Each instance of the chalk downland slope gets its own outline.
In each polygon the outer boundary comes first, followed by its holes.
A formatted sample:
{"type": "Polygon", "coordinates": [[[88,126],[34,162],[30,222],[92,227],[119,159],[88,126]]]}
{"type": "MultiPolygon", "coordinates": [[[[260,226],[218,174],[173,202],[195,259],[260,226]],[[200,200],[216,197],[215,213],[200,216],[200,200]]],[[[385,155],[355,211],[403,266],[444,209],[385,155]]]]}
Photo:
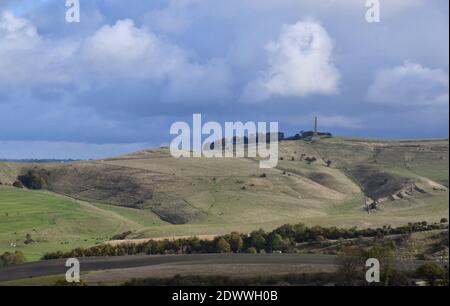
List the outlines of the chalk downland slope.
{"type": "Polygon", "coordinates": [[[220,234],[232,231],[249,231],[259,228],[270,229],[282,224],[303,222],[309,225],[342,226],[375,226],[389,224],[395,225],[424,220],[435,222],[448,215],[448,140],[418,141],[392,141],[340,138],[331,138],[315,143],[300,141],[281,141],[278,168],[260,170],[258,160],[246,158],[173,158],[167,149],[146,150],[123,156],[99,161],[87,161],[61,164],[21,165],[0,164],[0,177],[8,185],[19,175],[29,176],[38,181],[43,189],[113,209],[122,214],[121,207],[154,215],[160,220],[160,226],[145,226],[144,222],[126,238],[136,238],[220,234]],[[368,214],[365,206],[366,198],[381,202],[377,209],[368,214]]]}

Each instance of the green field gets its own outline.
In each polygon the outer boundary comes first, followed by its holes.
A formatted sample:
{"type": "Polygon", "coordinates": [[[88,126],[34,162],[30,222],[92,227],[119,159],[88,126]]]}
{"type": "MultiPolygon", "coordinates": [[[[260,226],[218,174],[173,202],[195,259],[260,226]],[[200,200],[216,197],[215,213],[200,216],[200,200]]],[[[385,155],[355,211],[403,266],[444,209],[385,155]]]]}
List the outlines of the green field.
{"type": "Polygon", "coordinates": [[[148,212],[138,211],[131,209],[101,205],[95,206],[85,202],[77,201],[45,191],[32,191],[7,187],[0,187],[0,253],[7,251],[21,250],[28,260],[37,260],[47,251],[67,250],[80,246],[90,246],[110,239],[115,234],[130,230],[136,230],[145,226],[151,226],[163,223],[154,215],[148,212]],[[28,233],[35,242],[28,244],[24,243],[28,233]],[[10,245],[15,243],[16,247],[10,245]]]}

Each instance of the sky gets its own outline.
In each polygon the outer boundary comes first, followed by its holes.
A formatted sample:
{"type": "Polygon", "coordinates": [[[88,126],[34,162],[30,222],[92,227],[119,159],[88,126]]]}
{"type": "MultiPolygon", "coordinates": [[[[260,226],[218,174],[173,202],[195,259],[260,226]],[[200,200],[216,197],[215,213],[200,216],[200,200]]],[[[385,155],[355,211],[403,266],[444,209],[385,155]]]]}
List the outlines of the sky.
{"type": "Polygon", "coordinates": [[[313,116],[319,116],[319,129],[336,135],[401,139],[410,138],[448,138],[449,88],[449,2],[445,0],[380,0],[380,22],[368,23],[366,19],[366,0],[153,0],[80,0],[80,23],[68,23],[65,18],[66,12],[65,0],[0,0],[0,158],[101,158],[168,144],[175,137],[168,132],[175,121],[192,122],[193,113],[201,113],[204,121],[250,121],[279,122],[280,130],[290,135],[312,128],[313,116]]]}

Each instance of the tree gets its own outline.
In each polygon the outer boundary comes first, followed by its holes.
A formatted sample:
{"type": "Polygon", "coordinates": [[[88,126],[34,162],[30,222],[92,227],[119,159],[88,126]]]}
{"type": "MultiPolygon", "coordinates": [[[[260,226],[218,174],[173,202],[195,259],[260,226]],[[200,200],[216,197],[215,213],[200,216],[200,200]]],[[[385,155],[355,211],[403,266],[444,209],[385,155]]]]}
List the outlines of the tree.
{"type": "Polygon", "coordinates": [[[21,264],[25,262],[26,262],[26,260],[24,254],[20,251],[15,251],[14,255],[14,259],[13,264],[18,265],[16,264],[21,264]]]}
{"type": "Polygon", "coordinates": [[[258,230],[260,231],[255,231],[250,234],[251,238],[250,242],[251,246],[255,247],[258,251],[259,251],[266,248],[266,243],[265,234],[263,230],[258,230]]]}
{"type": "Polygon", "coordinates": [[[416,271],[417,276],[423,278],[427,281],[430,286],[434,286],[436,284],[436,280],[445,278],[446,272],[446,271],[442,266],[435,262],[427,262],[419,267],[416,271]]]}
{"type": "Polygon", "coordinates": [[[387,268],[388,267],[392,266],[393,257],[393,253],[391,248],[377,244],[373,245],[369,250],[363,252],[364,261],[365,260],[369,258],[377,258],[382,266],[387,268]]]}
{"type": "Polygon", "coordinates": [[[386,286],[402,286],[407,284],[408,283],[408,279],[407,275],[403,272],[391,266],[388,267],[383,269],[382,273],[381,274],[381,283],[385,285],[386,286]]]}
{"type": "Polygon", "coordinates": [[[240,251],[242,248],[244,244],[244,242],[241,236],[237,233],[234,232],[229,235],[229,243],[232,251],[236,253],[240,251]]]}
{"type": "Polygon", "coordinates": [[[294,226],[295,236],[295,241],[297,242],[301,242],[305,241],[307,228],[304,224],[300,223],[299,223],[294,226]]]}
{"type": "Polygon", "coordinates": [[[364,266],[364,262],[361,249],[357,247],[349,247],[339,254],[336,259],[336,263],[338,266],[338,276],[341,282],[345,285],[353,285],[362,280],[362,270],[364,266]]]}
{"type": "Polygon", "coordinates": [[[216,240],[215,247],[216,252],[219,253],[228,253],[231,251],[231,247],[229,243],[222,237],[220,237],[220,238],[216,240]]]}
{"type": "Polygon", "coordinates": [[[380,244],[376,244],[367,250],[362,252],[363,260],[365,261],[370,258],[376,258],[380,263],[380,267],[381,269],[380,274],[382,283],[387,286],[390,285],[401,285],[405,283],[406,277],[399,271],[394,267],[394,256],[393,251],[390,247],[381,245],[380,244]]]}
{"type": "Polygon", "coordinates": [[[285,224],[275,230],[275,232],[279,234],[284,238],[295,239],[296,231],[293,225],[289,224],[285,224]]]}
{"type": "Polygon", "coordinates": [[[277,233],[274,233],[274,232],[270,234],[268,238],[268,243],[269,251],[281,250],[284,244],[283,237],[277,233]]]}

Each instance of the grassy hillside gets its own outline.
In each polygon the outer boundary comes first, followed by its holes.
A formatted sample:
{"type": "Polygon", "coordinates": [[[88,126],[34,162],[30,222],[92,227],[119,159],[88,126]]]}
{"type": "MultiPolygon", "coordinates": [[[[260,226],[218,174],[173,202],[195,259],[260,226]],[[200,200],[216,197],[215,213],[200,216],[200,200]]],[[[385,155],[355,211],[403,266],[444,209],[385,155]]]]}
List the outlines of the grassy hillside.
{"type": "Polygon", "coordinates": [[[88,203],[73,200],[45,191],[32,191],[7,187],[0,187],[0,253],[7,251],[21,250],[29,261],[38,259],[46,252],[50,250],[67,250],[80,246],[89,246],[110,239],[112,235],[129,230],[136,230],[144,226],[149,227],[163,224],[154,214],[122,208],[119,214],[113,209],[106,209],[102,206],[97,207],[88,203]],[[25,244],[27,234],[31,235],[33,242],[29,244],[25,244]],[[11,244],[17,245],[13,248],[11,244]]]}
{"type": "Polygon", "coordinates": [[[27,165],[12,163],[0,162],[0,185],[12,185],[17,178],[17,177],[21,170],[22,166],[27,166],[27,165]]]}
{"type": "Polygon", "coordinates": [[[0,189],[0,251],[9,249],[8,244],[17,240],[31,257],[36,258],[42,249],[67,249],[79,245],[90,245],[108,239],[115,234],[130,230],[134,231],[128,238],[162,237],[208,234],[220,234],[236,231],[246,232],[260,228],[268,230],[282,224],[303,222],[309,225],[372,227],[386,225],[401,225],[409,222],[424,220],[434,222],[448,215],[448,140],[418,141],[390,141],[343,138],[331,138],[315,143],[300,141],[285,141],[280,143],[280,159],[277,169],[261,170],[257,160],[244,158],[223,159],[191,158],[173,159],[167,149],[147,150],[112,159],[61,164],[29,165],[0,164],[0,178],[9,185],[21,174],[32,172],[32,177],[39,180],[44,191],[17,190],[7,186],[0,189]],[[377,209],[368,214],[365,205],[367,197],[380,202],[377,209]],[[38,244],[26,246],[20,243],[28,233],[40,240],[38,244]]]}

